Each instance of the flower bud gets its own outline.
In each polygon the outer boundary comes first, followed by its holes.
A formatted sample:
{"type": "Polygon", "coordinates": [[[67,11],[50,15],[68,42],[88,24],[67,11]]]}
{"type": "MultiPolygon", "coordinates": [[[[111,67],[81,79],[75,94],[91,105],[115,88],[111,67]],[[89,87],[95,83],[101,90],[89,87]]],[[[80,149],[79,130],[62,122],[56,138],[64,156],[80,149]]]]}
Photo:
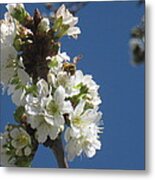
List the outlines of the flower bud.
{"type": "Polygon", "coordinates": [[[48,18],[43,18],[39,24],[38,26],[38,30],[41,32],[47,32],[50,28],[50,23],[48,18]]]}
{"type": "Polygon", "coordinates": [[[24,5],[19,3],[20,4],[8,4],[6,7],[10,15],[14,18],[21,23],[24,23],[27,18],[29,15],[27,11],[25,9],[24,5]]]}

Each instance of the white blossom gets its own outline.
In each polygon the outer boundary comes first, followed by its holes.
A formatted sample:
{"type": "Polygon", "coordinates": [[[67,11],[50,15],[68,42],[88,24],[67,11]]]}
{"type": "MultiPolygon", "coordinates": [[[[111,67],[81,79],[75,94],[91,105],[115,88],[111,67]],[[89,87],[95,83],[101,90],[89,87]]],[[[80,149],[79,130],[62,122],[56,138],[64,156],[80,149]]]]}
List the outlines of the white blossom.
{"type": "Polygon", "coordinates": [[[26,98],[27,104],[25,105],[26,111],[29,116],[29,124],[30,122],[32,128],[37,129],[37,131],[36,136],[39,142],[45,142],[48,136],[53,140],[57,138],[57,136],[64,128],[64,124],[65,122],[63,114],[68,113],[72,111],[72,107],[70,102],[69,101],[65,101],[65,91],[63,87],[61,86],[58,87],[52,95],[52,88],[48,86],[47,82],[42,79],[38,81],[37,85],[38,91],[38,95],[34,97],[33,95],[29,94],[26,98]]]}
{"type": "Polygon", "coordinates": [[[44,102],[46,102],[48,93],[48,85],[46,81],[42,79],[38,81],[37,86],[37,96],[35,96],[32,94],[28,94],[26,97],[26,103],[25,107],[28,114],[33,116],[38,115],[42,115],[45,104],[44,102]]]}
{"type": "Polygon", "coordinates": [[[1,47],[2,48],[1,51],[1,68],[0,66],[1,70],[0,68],[1,78],[1,83],[5,85],[6,87],[9,83],[9,80],[13,77],[14,73],[14,70],[11,66],[9,69],[9,66],[8,68],[9,64],[13,64],[13,60],[16,59],[17,55],[17,54],[14,48],[9,46],[7,46],[3,48],[3,43],[1,47]]]}
{"type": "Polygon", "coordinates": [[[16,150],[16,155],[21,156],[22,156],[22,150],[24,150],[24,155],[29,156],[31,153],[31,147],[30,149],[31,143],[31,139],[29,135],[24,129],[20,127],[21,128],[13,128],[13,129],[10,133],[10,135],[12,139],[11,143],[12,145],[16,150]]]}
{"type": "MultiPolygon", "coordinates": [[[[86,97],[85,98],[89,104],[91,104],[96,107],[101,103],[101,99],[100,99],[98,91],[99,87],[94,80],[93,80],[91,75],[85,75],[81,72],[83,71],[77,70],[75,71],[74,75],[72,75],[66,71],[63,70],[63,67],[62,62],[59,61],[60,65],[59,66],[55,67],[52,67],[49,72],[48,77],[49,82],[55,87],[59,86],[60,85],[64,87],[66,93],[66,97],[73,97],[74,95],[78,95],[80,92],[80,88],[85,86],[87,90],[86,91],[88,92],[85,92],[86,97]],[[57,69],[56,71],[56,67],[57,69]]],[[[53,60],[54,62],[54,59],[53,60]]]]}
{"type": "Polygon", "coordinates": [[[52,125],[56,124],[58,126],[63,126],[65,122],[64,119],[63,114],[70,113],[72,110],[72,106],[70,102],[71,101],[65,101],[65,91],[63,87],[61,86],[59,86],[54,93],[53,97],[51,96],[49,96],[49,97],[46,104],[45,111],[45,119],[48,123],[52,125]]]}
{"type": "Polygon", "coordinates": [[[66,97],[71,97],[80,93],[79,89],[76,88],[76,87],[80,82],[78,80],[76,74],[77,76],[77,70],[73,76],[72,74],[72,76],[65,71],[60,71],[57,76],[57,80],[58,84],[64,87],[66,92],[66,97]]]}
{"type": "Polygon", "coordinates": [[[73,137],[72,136],[72,130],[73,129],[69,128],[66,130],[66,137],[67,135],[69,139],[67,141],[66,148],[65,148],[67,153],[67,157],[69,161],[72,161],[76,156],[80,156],[83,152],[88,158],[92,158],[96,153],[96,150],[100,150],[101,148],[101,143],[98,139],[98,136],[94,133],[96,130],[98,134],[98,129],[94,124],[94,128],[93,126],[86,127],[83,131],[81,129],[81,136],[79,138],[73,137]]]}
{"type": "Polygon", "coordinates": [[[12,63],[13,59],[16,59],[17,53],[13,46],[14,39],[16,34],[15,28],[15,24],[11,16],[7,15],[9,16],[5,16],[5,19],[0,21],[1,27],[1,34],[0,38],[1,46],[1,82],[4,82],[2,83],[7,84],[9,80],[12,76],[14,72],[13,67],[12,69],[6,68],[6,67],[12,63]]]}
{"type": "Polygon", "coordinates": [[[74,75],[70,76],[67,72],[61,71],[57,74],[58,84],[62,85],[65,89],[67,94],[66,95],[67,97],[71,97],[80,93],[80,91],[79,87],[84,86],[87,88],[86,97],[85,96],[86,101],[96,107],[101,103],[101,99],[100,99],[98,91],[99,87],[94,80],[93,80],[91,75],[84,75],[81,70],[77,70],[74,75]]]}
{"type": "Polygon", "coordinates": [[[15,9],[19,9],[20,8],[24,9],[24,7],[25,9],[24,4],[20,3],[9,3],[11,4],[7,4],[6,7],[9,13],[12,14],[15,12],[15,9]]]}
{"type": "Polygon", "coordinates": [[[1,161],[1,165],[5,167],[13,167],[17,166],[17,158],[15,157],[30,156],[32,152],[31,147],[32,146],[31,142],[31,138],[29,134],[21,127],[12,126],[12,128],[4,133],[0,135],[0,143],[1,161]]]}
{"type": "Polygon", "coordinates": [[[1,27],[1,35],[0,40],[1,38],[2,48],[3,48],[7,46],[12,46],[15,35],[16,34],[15,29],[15,23],[11,16],[9,14],[5,14],[5,18],[3,21],[2,19],[0,23],[1,27]]]}
{"type": "Polygon", "coordinates": [[[80,101],[80,103],[76,106],[75,110],[71,113],[69,118],[70,120],[71,126],[67,128],[66,132],[65,133],[65,139],[67,143],[66,148],[67,153],[68,155],[68,159],[71,160],[72,160],[77,156],[81,155],[82,152],[88,156],[89,158],[94,156],[96,154],[96,150],[98,150],[101,148],[101,144],[99,140],[99,135],[97,134],[101,133],[101,129],[102,128],[98,127],[98,124],[101,119],[102,113],[100,112],[98,112],[94,109],[90,109],[84,110],[85,104],[85,102],[84,101],[80,101]]]}
{"type": "Polygon", "coordinates": [[[54,56],[51,57],[49,56],[45,59],[50,62],[51,66],[50,67],[50,72],[54,73],[56,76],[58,72],[61,71],[62,67],[64,62],[70,61],[70,57],[68,56],[66,52],[63,52],[61,53],[59,48],[58,54],[54,56]]]}
{"type": "MultiPolygon", "coordinates": [[[[15,62],[17,58],[17,53],[14,47],[13,46],[14,39],[16,35],[16,26],[15,22],[12,17],[8,14],[5,14],[5,20],[2,20],[1,23],[1,34],[0,38],[1,42],[1,64],[0,68],[1,78],[1,84],[3,85],[4,89],[7,89],[8,91],[8,95],[12,95],[12,97],[13,103],[14,103],[18,106],[23,104],[23,101],[21,100],[22,90],[20,89],[16,91],[15,90],[15,85],[11,85],[10,82],[10,81],[14,74],[14,69],[13,65],[15,62]]],[[[22,83],[25,84],[29,81],[29,77],[27,73],[25,71],[23,67],[22,68],[18,68],[18,76],[22,83]]]]}
{"type": "Polygon", "coordinates": [[[4,167],[14,167],[15,165],[14,159],[11,159],[10,158],[10,156],[7,152],[5,147],[4,149],[4,147],[6,144],[8,140],[8,136],[5,132],[4,134],[1,134],[0,137],[0,154],[1,152],[0,156],[1,154],[0,158],[1,162],[0,160],[0,165],[4,167]],[[9,158],[10,160],[9,162],[9,158]]]}
{"type": "Polygon", "coordinates": [[[47,32],[50,28],[50,22],[48,18],[43,18],[39,24],[38,27],[40,31],[47,32]]]}
{"type": "Polygon", "coordinates": [[[99,84],[98,86],[94,80],[93,80],[91,75],[83,75],[82,71],[78,70],[76,74],[76,81],[79,82],[80,82],[87,87],[88,91],[86,97],[87,101],[91,104],[92,104],[96,107],[97,106],[101,103],[101,99],[100,99],[98,91],[99,87],[99,84]]]}
{"type": "MultiPolygon", "coordinates": [[[[18,108],[15,115],[17,121],[19,115],[24,125],[20,126],[15,125],[11,126],[7,129],[7,134],[0,136],[1,143],[2,165],[7,166],[21,165],[17,159],[24,157],[33,155],[34,151],[33,147],[35,140],[39,143],[45,143],[47,139],[54,140],[60,136],[64,132],[66,144],[67,159],[72,160],[77,156],[84,154],[91,159],[101,147],[101,143],[99,139],[99,134],[103,131],[100,125],[102,114],[98,109],[101,102],[98,91],[99,87],[93,79],[91,75],[86,75],[81,71],[76,69],[76,61],[70,62],[70,58],[66,52],[61,52],[59,43],[59,49],[57,54],[53,56],[49,56],[51,49],[47,49],[47,54],[45,57],[46,52],[41,52],[44,57],[40,59],[46,60],[47,67],[49,71],[45,74],[46,80],[38,78],[33,79],[34,72],[30,72],[24,67],[24,63],[29,63],[26,57],[24,60],[25,51],[23,47],[29,43],[33,43],[33,33],[23,25],[26,17],[29,15],[24,9],[24,4],[8,4],[7,7],[8,11],[5,15],[5,19],[0,21],[1,29],[1,35],[0,39],[1,45],[1,83],[7,91],[8,95],[11,95],[13,103],[21,107],[22,115],[20,113],[18,108]],[[28,131],[23,128],[27,125],[31,130],[34,129],[34,142],[28,131]],[[14,14],[18,8],[23,11],[19,14],[19,21],[14,18],[14,14]],[[21,48],[18,48],[18,42],[16,47],[15,39],[20,40],[20,37],[23,44],[21,48]],[[28,39],[25,43],[23,36],[28,39]],[[32,74],[31,78],[27,73],[32,74]],[[22,29],[26,35],[22,34],[22,29]],[[9,145],[8,150],[5,145],[9,145]],[[24,114],[26,118],[25,121],[24,114]]],[[[57,11],[54,16],[54,37],[59,38],[66,34],[75,38],[81,33],[80,28],[75,26],[78,22],[78,18],[73,16],[63,4],[57,11]]],[[[48,32],[50,29],[50,22],[48,18],[42,18],[37,27],[38,28],[35,35],[44,35],[48,37],[48,32]]],[[[56,39],[51,39],[51,44],[56,39]]],[[[35,46],[29,46],[27,49],[35,46]]],[[[38,61],[37,68],[40,65],[38,61]]],[[[28,68],[31,63],[26,66],[28,68]]]]}
{"type": "Polygon", "coordinates": [[[69,25],[69,29],[67,30],[67,34],[68,36],[72,36],[73,38],[77,38],[78,36],[81,32],[79,27],[75,27],[75,26],[78,22],[78,17],[74,17],[69,11],[70,10],[66,9],[65,5],[63,4],[57,11],[55,15],[55,18],[58,19],[61,17],[62,17],[63,23],[65,25],[69,25]]]}
{"type": "Polygon", "coordinates": [[[57,138],[58,134],[60,131],[60,127],[54,126],[52,126],[46,122],[44,116],[38,115],[29,115],[29,120],[28,122],[34,130],[35,128],[36,130],[35,136],[39,143],[44,143],[47,139],[48,136],[53,140],[57,138]]]}
{"type": "MultiPolygon", "coordinates": [[[[8,95],[11,95],[12,102],[17,106],[24,106],[26,102],[25,99],[24,95],[25,93],[24,89],[21,88],[17,89],[16,90],[16,86],[12,84],[8,84],[6,88],[7,88],[7,91],[8,95]]],[[[24,69],[20,69],[19,67],[18,72],[18,76],[22,84],[25,85],[30,81],[30,77],[29,76],[25,71],[24,69]]]]}

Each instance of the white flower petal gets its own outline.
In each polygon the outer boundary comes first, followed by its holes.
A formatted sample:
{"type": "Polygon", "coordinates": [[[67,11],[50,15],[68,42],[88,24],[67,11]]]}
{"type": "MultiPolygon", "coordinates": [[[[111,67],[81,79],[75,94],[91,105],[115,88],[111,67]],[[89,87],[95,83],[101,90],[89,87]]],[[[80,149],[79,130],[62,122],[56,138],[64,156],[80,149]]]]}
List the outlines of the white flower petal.
{"type": "Polygon", "coordinates": [[[22,94],[22,90],[20,89],[15,91],[14,90],[14,94],[13,92],[11,99],[12,97],[12,102],[18,106],[23,105],[23,102],[21,98],[22,94]]]}
{"type": "Polygon", "coordinates": [[[93,147],[98,150],[102,149],[101,148],[101,142],[99,140],[95,140],[93,143],[93,147]]]}
{"type": "Polygon", "coordinates": [[[23,8],[24,10],[25,6],[24,8],[24,4],[20,3],[10,3],[12,4],[7,4],[6,7],[9,13],[12,14],[13,13],[15,8],[23,8]]]}
{"type": "Polygon", "coordinates": [[[63,4],[57,11],[55,15],[56,20],[60,18],[61,16],[63,21],[62,23],[65,25],[69,25],[69,28],[67,32],[67,35],[74,37],[72,38],[77,38],[77,35],[81,33],[80,28],[76,27],[74,27],[78,22],[78,17],[74,17],[69,11],[70,10],[66,9],[65,5],[63,4]]]}
{"type": "Polygon", "coordinates": [[[25,156],[29,156],[31,153],[32,152],[30,147],[27,146],[24,150],[24,152],[25,156]]]}
{"type": "Polygon", "coordinates": [[[19,136],[20,132],[18,128],[12,128],[14,129],[10,132],[10,136],[14,139],[18,136],[19,136]]]}
{"type": "MultiPolygon", "coordinates": [[[[73,36],[74,38],[74,35],[78,35],[79,33],[80,35],[81,31],[79,27],[70,27],[67,32],[68,37],[69,36],[73,36]]],[[[75,36],[75,37],[76,37],[77,36],[75,36]]]]}
{"type": "Polygon", "coordinates": [[[80,116],[84,110],[85,102],[86,101],[82,100],[80,102],[76,107],[74,111],[75,116],[80,116]]]}
{"type": "Polygon", "coordinates": [[[51,139],[51,140],[55,140],[57,137],[59,132],[59,128],[57,127],[53,127],[49,129],[49,135],[51,139]]]}
{"type": "Polygon", "coordinates": [[[60,116],[55,116],[54,118],[54,122],[55,126],[59,127],[63,125],[64,125],[65,121],[63,116],[59,115],[60,116]]]}
{"type": "Polygon", "coordinates": [[[44,123],[37,128],[36,137],[37,138],[39,143],[43,143],[47,140],[48,132],[48,125],[47,125],[44,123]]]}
{"type": "Polygon", "coordinates": [[[44,119],[42,116],[37,116],[39,115],[35,116],[29,116],[28,122],[34,130],[35,129],[37,128],[43,123],[44,119]]]}
{"type": "Polygon", "coordinates": [[[64,52],[57,55],[60,56],[63,60],[68,61],[70,61],[70,57],[68,56],[66,52],[64,52]]]}
{"type": "Polygon", "coordinates": [[[84,149],[84,151],[87,156],[87,157],[91,158],[92,157],[96,154],[96,150],[92,147],[90,147],[87,149],[88,148],[84,149]]]}
{"type": "Polygon", "coordinates": [[[23,154],[21,149],[16,149],[15,154],[18,156],[22,156],[23,154]]]}
{"type": "Polygon", "coordinates": [[[61,86],[59,86],[56,90],[54,94],[54,100],[56,103],[57,104],[61,106],[65,98],[65,91],[63,87],[61,86]]]}
{"type": "Polygon", "coordinates": [[[47,32],[50,28],[50,22],[48,18],[43,18],[39,24],[38,26],[39,30],[47,32]]]}
{"type": "Polygon", "coordinates": [[[70,162],[71,161],[76,157],[76,148],[75,150],[76,146],[75,148],[75,142],[73,140],[69,141],[70,142],[66,145],[65,149],[67,152],[67,158],[70,162]]]}
{"type": "Polygon", "coordinates": [[[37,84],[38,92],[40,96],[46,96],[48,93],[48,86],[47,82],[43,79],[42,79],[38,81],[37,84]]]}
{"type": "Polygon", "coordinates": [[[69,101],[65,101],[67,102],[64,102],[62,110],[61,110],[63,114],[68,113],[69,113],[73,112],[73,108],[71,102],[69,101]]]}
{"type": "Polygon", "coordinates": [[[56,13],[56,17],[58,18],[62,16],[65,12],[65,5],[63,3],[62,6],[60,6],[56,13]]]}
{"type": "Polygon", "coordinates": [[[47,115],[43,118],[45,118],[45,120],[49,125],[54,126],[54,117],[52,116],[47,115]]]}

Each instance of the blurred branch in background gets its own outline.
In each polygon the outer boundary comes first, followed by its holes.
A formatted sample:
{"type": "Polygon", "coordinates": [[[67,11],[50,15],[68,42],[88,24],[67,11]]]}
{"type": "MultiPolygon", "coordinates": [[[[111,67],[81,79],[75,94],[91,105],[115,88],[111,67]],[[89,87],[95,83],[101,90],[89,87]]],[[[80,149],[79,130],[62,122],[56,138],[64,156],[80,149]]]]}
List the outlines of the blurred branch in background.
{"type": "MultiPolygon", "coordinates": [[[[140,23],[136,27],[132,28],[131,33],[131,37],[130,44],[132,56],[132,63],[136,65],[144,63],[145,59],[145,18],[143,14],[143,18],[142,16],[140,23]]],[[[140,5],[145,5],[145,1],[143,0],[141,0],[137,3],[140,5]]]]}

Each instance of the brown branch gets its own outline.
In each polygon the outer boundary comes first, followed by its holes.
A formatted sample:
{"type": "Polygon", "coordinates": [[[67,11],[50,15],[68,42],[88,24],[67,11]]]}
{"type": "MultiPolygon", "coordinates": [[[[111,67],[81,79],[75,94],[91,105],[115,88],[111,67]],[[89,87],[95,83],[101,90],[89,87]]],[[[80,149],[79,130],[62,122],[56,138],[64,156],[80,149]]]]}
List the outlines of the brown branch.
{"type": "Polygon", "coordinates": [[[57,139],[53,141],[49,138],[47,140],[44,144],[44,146],[49,147],[53,152],[57,161],[58,167],[61,168],[69,168],[67,161],[65,157],[64,149],[63,145],[60,134],[57,139]]]}
{"type": "MultiPolygon", "coordinates": [[[[33,33],[32,37],[29,37],[32,42],[32,43],[25,45],[23,49],[22,55],[25,68],[25,70],[32,78],[34,83],[38,82],[38,77],[43,78],[47,81],[47,76],[49,69],[47,65],[48,61],[47,63],[46,57],[51,56],[51,57],[57,54],[58,52],[59,46],[59,42],[57,42],[54,38],[52,28],[48,33],[44,32],[39,32],[38,29],[38,25],[40,22],[42,18],[42,16],[38,9],[36,9],[34,13],[34,18],[32,18],[32,20],[29,25],[30,26],[33,33]]],[[[52,140],[48,137],[47,141],[44,144],[44,146],[49,147],[53,152],[57,160],[57,161],[59,168],[68,168],[68,165],[65,156],[63,145],[61,138],[60,134],[56,140],[52,140]]]]}
{"type": "Polygon", "coordinates": [[[59,168],[68,168],[68,164],[64,154],[64,150],[61,138],[57,138],[59,139],[56,139],[53,143],[52,149],[54,153],[57,160],[57,161],[59,168]]]}

